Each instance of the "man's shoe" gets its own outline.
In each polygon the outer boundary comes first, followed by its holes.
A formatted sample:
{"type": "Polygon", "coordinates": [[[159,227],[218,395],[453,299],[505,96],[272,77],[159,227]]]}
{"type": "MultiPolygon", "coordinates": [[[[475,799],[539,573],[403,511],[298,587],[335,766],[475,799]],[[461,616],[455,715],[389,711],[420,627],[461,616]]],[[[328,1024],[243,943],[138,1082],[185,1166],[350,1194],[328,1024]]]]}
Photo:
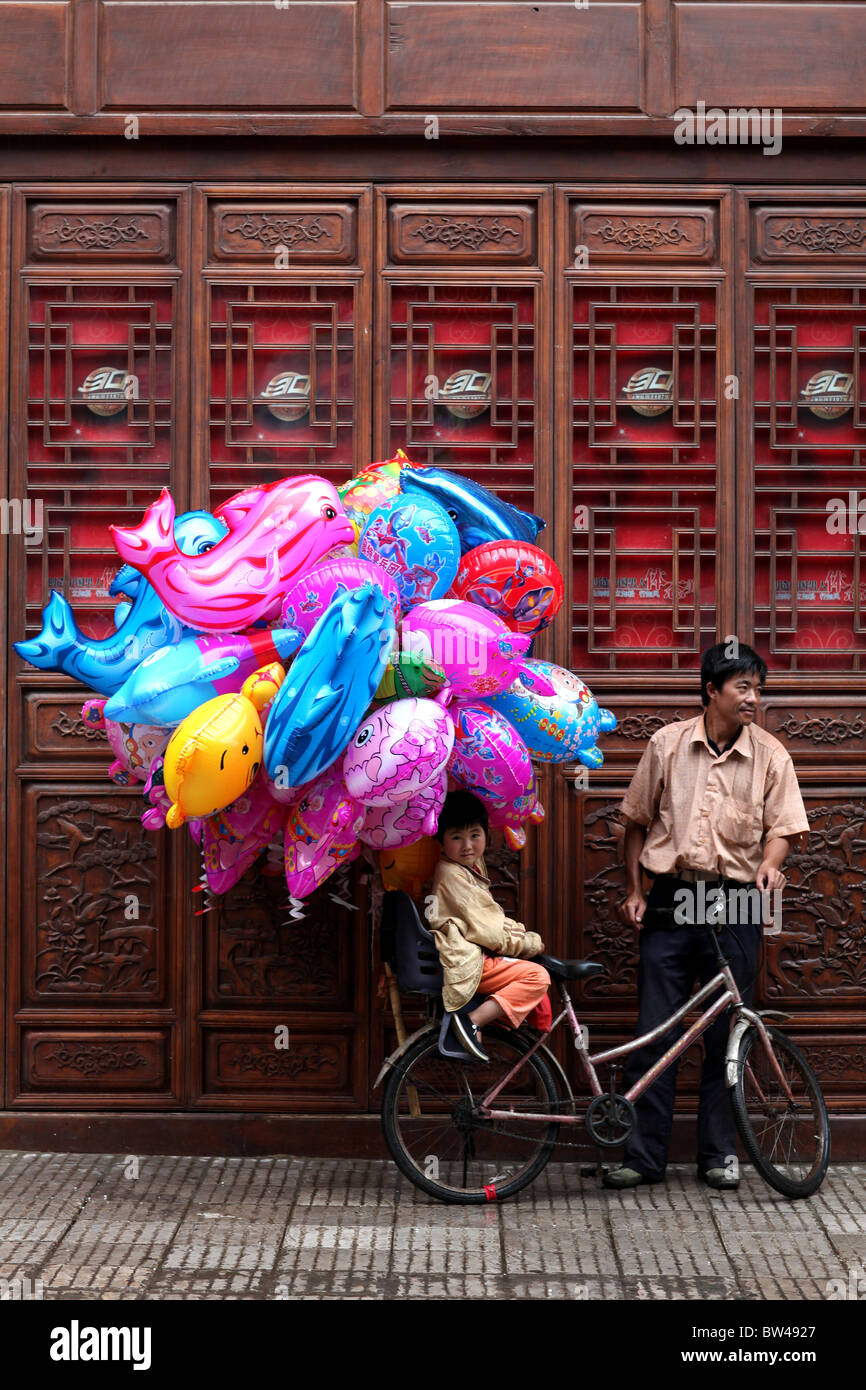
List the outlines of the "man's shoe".
{"type": "Polygon", "coordinates": [[[637,1170],[627,1167],[621,1167],[603,1175],[602,1181],[604,1188],[625,1189],[651,1182],[660,1181],[660,1179],[650,1179],[637,1170]]]}
{"type": "Polygon", "coordinates": [[[698,1169],[698,1179],[712,1188],[718,1190],[736,1190],[739,1185],[739,1178],[735,1176],[726,1168],[717,1167],[706,1170],[698,1169]]]}
{"type": "Polygon", "coordinates": [[[490,1063],[490,1058],[483,1049],[480,1043],[477,1030],[474,1024],[468,1017],[464,1017],[459,1013],[454,1013],[452,1020],[452,1030],[455,1036],[466,1050],[475,1058],[486,1063],[490,1063]]]}

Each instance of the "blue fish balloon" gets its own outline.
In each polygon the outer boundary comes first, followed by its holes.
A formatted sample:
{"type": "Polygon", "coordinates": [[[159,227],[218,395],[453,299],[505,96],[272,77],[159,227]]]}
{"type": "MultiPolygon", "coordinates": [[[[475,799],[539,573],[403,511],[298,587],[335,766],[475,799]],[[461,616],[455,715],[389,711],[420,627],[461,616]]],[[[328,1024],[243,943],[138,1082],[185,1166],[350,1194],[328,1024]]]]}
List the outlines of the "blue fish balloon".
{"type": "MultiPolygon", "coordinates": [[[[114,596],[123,593],[133,600],[129,605],[118,604],[115,613],[121,617],[113,635],[99,640],[88,638],[78,628],[69,602],[55,590],[43,611],[43,627],[37,638],[12,643],[17,654],[39,669],[64,672],[102,695],[109,696],[115,693],[142,659],[151,652],[177,642],[192,631],[166,609],[156,592],[137,570],[125,564],[117,573],[108,591],[114,596]]],[[[201,554],[227,533],[227,525],[203,510],[182,514],[175,522],[175,537],[181,550],[190,555],[201,554]]]]}
{"type": "Polygon", "coordinates": [[[453,520],[459,534],[463,553],[489,541],[513,539],[534,542],[538,533],[547,524],[543,518],[520,510],[498,498],[493,492],[465,476],[436,467],[418,467],[403,463],[400,473],[400,488],[403,493],[420,492],[438,502],[453,520]]]}
{"type": "Polygon", "coordinates": [[[389,658],[396,635],[393,611],[381,590],[367,584],[347,596],[337,593],[303,644],[273,702],[265,726],[263,758],[267,775],[279,788],[301,786],[325,771],[348,745],[374,697],[389,658]]]}

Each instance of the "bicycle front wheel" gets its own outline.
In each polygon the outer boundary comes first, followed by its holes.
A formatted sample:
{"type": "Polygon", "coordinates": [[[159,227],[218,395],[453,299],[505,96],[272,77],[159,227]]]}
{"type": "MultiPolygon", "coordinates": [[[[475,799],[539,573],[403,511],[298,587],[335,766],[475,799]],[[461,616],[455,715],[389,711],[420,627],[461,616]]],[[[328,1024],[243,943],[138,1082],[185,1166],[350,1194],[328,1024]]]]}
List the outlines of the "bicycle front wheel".
{"type": "Polygon", "coordinates": [[[549,1161],[559,1130],[556,1120],[557,1088],[548,1065],[535,1053],[496,1097],[495,1107],[516,1112],[508,1122],[485,1120],[478,1112],[479,1099],[525,1057],[529,1045],[502,1028],[484,1028],[484,1046],[491,1064],[457,1062],[443,1057],[438,1050],[438,1030],[420,1038],[395,1065],[386,1081],[382,1110],[384,1138],[398,1167],[417,1187],[440,1201],[456,1204],[480,1204],[509,1198],[533,1181],[549,1161]],[[543,1120],[522,1120],[520,1111],[544,1113],[543,1120]]]}
{"type": "Polygon", "coordinates": [[[776,1028],[768,1028],[774,1056],[785,1081],[784,1087],[756,1026],[749,1027],[741,1040],[736,1081],[731,1094],[735,1120],[747,1153],[767,1183],[790,1199],[812,1196],[824,1179],[830,1156],[829,1122],[823,1094],[811,1066],[795,1044],[776,1028]]]}

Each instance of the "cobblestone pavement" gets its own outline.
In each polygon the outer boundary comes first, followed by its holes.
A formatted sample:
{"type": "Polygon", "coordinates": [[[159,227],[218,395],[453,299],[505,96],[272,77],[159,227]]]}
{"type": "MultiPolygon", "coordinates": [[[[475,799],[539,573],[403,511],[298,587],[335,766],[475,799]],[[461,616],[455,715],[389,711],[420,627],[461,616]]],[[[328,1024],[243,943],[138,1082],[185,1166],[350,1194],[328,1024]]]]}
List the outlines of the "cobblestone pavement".
{"type": "Polygon", "coordinates": [[[275,1158],[217,1158],[0,1152],[0,1282],[0,1296],[53,1299],[474,1299],[825,1299],[866,1293],[866,1165],[835,1166],[811,1201],[790,1203],[772,1192],[747,1168],[737,1193],[716,1193],[698,1185],[692,1168],[671,1167],[666,1184],[623,1193],[605,1191],[575,1167],[551,1164],[531,1188],[501,1207],[445,1207],[413,1189],[388,1162],[275,1158]]]}

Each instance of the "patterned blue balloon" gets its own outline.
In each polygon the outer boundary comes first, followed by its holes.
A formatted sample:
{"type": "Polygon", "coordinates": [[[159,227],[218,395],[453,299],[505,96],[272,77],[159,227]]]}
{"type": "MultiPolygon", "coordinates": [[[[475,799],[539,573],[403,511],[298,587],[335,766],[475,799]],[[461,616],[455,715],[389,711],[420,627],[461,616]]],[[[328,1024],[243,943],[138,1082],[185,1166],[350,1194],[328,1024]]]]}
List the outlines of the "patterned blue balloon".
{"type": "Polygon", "coordinates": [[[555,763],[577,761],[588,767],[597,768],[603,764],[603,754],[597,746],[598,733],[615,730],[617,720],[610,710],[601,708],[587,686],[572,672],[546,661],[525,659],[519,664],[517,678],[507,690],[485,698],[483,702],[504,717],[518,731],[533,759],[555,763]]]}
{"type": "Polygon", "coordinates": [[[418,603],[444,597],[455,579],[460,561],[460,540],[456,527],[444,509],[433,500],[418,494],[393,498],[372,513],[360,539],[358,555],[375,563],[393,578],[400,592],[401,608],[404,613],[418,603]]]}

